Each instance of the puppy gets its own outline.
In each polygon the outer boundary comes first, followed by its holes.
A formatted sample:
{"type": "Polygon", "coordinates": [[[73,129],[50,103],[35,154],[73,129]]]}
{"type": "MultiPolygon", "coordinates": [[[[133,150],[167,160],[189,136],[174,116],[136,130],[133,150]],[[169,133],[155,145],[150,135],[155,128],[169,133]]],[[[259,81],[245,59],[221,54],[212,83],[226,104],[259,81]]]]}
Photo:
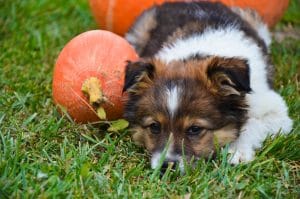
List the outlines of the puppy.
{"type": "Polygon", "coordinates": [[[183,171],[183,159],[189,160],[207,157],[214,153],[216,146],[223,146],[229,143],[229,151],[232,155],[229,161],[234,164],[251,161],[254,157],[255,150],[261,146],[267,135],[290,131],[292,127],[292,122],[287,113],[287,107],[281,96],[272,89],[273,70],[268,51],[271,40],[267,28],[255,12],[236,8],[229,8],[220,3],[200,2],[193,2],[187,3],[167,3],[148,9],[140,16],[127,34],[126,38],[142,58],[136,62],[129,62],[126,71],[124,91],[128,92],[129,97],[125,109],[125,117],[130,123],[131,128],[134,132],[133,139],[138,143],[146,147],[152,156],[151,161],[152,168],[159,166],[160,159],[164,156],[164,162],[162,168],[166,169],[169,163],[176,163],[183,171]]]}

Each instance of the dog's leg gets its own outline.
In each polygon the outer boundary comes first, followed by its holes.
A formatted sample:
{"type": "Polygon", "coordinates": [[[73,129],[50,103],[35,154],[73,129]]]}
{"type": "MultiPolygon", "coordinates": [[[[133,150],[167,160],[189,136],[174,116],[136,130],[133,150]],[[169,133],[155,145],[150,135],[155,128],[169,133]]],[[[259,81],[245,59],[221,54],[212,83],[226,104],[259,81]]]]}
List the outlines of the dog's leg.
{"type": "Polygon", "coordinates": [[[262,143],[268,135],[273,135],[277,133],[287,133],[291,130],[292,126],[292,122],[288,115],[287,111],[287,107],[281,96],[271,90],[267,91],[268,92],[257,94],[251,94],[247,96],[247,99],[250,107],[249,112],[249,117],[246,123],[243,127],[237,140],[231,144],[229,148],[229,152],[233,155],[228,161],[233,164],[237,164],[241,162],[248,162],[254,159],[255,150],[261,147],[262,143]]]}

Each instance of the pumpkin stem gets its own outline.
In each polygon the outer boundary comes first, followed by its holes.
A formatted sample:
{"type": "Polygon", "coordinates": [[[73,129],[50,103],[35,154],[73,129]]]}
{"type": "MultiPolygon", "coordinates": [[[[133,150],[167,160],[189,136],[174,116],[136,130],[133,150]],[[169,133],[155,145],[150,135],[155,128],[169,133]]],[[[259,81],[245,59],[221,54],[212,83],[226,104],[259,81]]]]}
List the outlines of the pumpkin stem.
{"type": "Polygon", "coordinates": [[[83,84],[81,89],[83,93],[87,95],[89,98],[89,102],[95,109],[99,118],[102,119],[106,119],[106,114],[103,108],[104,107],[101,107],[102,104],[108,102],[108,99],[104,96],[102,91],[101,89],[101,85],[99,79],[95,77],[91,77],[87,79],[86,79],[83,84]]]}

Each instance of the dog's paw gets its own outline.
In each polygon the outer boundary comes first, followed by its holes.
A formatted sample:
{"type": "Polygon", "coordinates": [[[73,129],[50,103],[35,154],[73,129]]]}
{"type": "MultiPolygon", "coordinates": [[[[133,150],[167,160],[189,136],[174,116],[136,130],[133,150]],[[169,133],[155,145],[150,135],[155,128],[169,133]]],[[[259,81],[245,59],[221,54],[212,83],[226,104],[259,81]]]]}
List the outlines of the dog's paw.
{"type": "Polygon", "coordinates": [[[233,144],[231,144],[229,148],[228,152],[230,155],[228,161],[231,165],[232,164],[236,165],[240,163],[245,163],[249,162],[253,160],[255,156],[255,151],[250,147],[243,147],[237,146],[233,144]]]}

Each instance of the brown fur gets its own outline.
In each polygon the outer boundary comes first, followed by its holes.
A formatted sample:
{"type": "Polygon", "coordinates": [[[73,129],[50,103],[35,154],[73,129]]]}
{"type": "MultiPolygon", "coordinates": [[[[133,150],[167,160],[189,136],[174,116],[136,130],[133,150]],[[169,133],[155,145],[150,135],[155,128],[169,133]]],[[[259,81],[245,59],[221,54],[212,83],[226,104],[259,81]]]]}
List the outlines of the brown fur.
{"type": "Polygon", "coordinates": [[[241,18],[247,22],[256,30],[259,29],[257,28],[263,24],[264,24],[261,18],[257,12],[255,10],[248,8],[231,7],[231,9],[234,13],[238,14],[241,18]]]}
{"type": "MultiPolygon", "coordinates": [[[[167,65],[157,60],[151,60],[149,64],[153,65],[153,70],[148,70],[137,73],[136,82],[128,88],[129,95],[133,104],[127,106],[125,117],[130,121],[134,133],[133,138],[137,143],[144,146],[152,153],[163,150],[168,139],[171,134],[173,135],[173,145],[175,153],[182,153],[182,148],[188,158],[202,156],[206,157],[215,150],[215,141],[217,141],[219,146],[223,146],[228,143],[236,139],[238,135],[238,130],[246,118],[246,105],[244,101],[244,95],[248,89],[240,85],[239,78],[247,82],[247,65],[243,60],[237,59],[228,59],[217,57],[206,57],[204,58],[197,58],[181,61],[172,62],[167,65]],[[167,106],[167,96],[165,91],[171,83],[181,88],[180,100],[177,111],[174,117],[170,116],[167,106]],[[199,135],[189,137],[186,133],[188,128],[194,125],[200,126],[204,131],[199,135]],[[160,134],[152,134],[148,126],[157,121],[162,127],[160,134]]],[[[133,63],[128,66],[134,69],[140,69],[133,63]]],[[[144,65],[141,61],[137,63],[144,65]]]]}
{"type": "Polygon", "coordinates": [[[228,96],[233,94],[240,95],[241,93],[235,89],[236,84],[232,82],[230,77],[223,71],[225,70],[234,71],[241,76],[246,76],[248,72],[248,67],[244,60],[241,60],[237,58],[229,59],[222,58],[216,57],[208,57],[200,60],[194,59],[183,61],[174,61],[167,65],[163,63],[158,60],[152,60],[151,64],[155,66],[155,75],[153,80],[145,73],[141,74],[139,78],[139,84],[135,85],[140,88],[135,90],[143,90],[143,88],[148,88],[153,82],[156,78],[160,78],[162,77],[171,79],[182,78],[193,78],[199,80],[205,84],[207,88],[214,94],[228,96]],[[208,74],[208,71],[212,71],[214,70],[217,71],[210,74],[208,74]],[[225,81],[227,85],[223,85],[225,81]]]}
{"type": "Polygon", "coordinates": [[[247,105],[245,101],[245,95],[251,91],[249,76],[249,69],[247,61],[236,57],[229,58],[210,56],[198,54],[179,61],[173,61],[167,64],[155,58],[157,53],[164,47],[170,45],[176,41],[197,34],[201,35],[205,31],[209,29],[216,30],[231,27],[237,28],[260,47],[264,55],[267,55],[267,49],[265,44],[253,27],[255,17],[250,13],[243,15],[238,10],[234,11],[219,3],[201,2],[180,2],[176,3],[172,2],[153,7],[146,11],[138,19],[125,38],[134,46],[141,58],[139,62],[128,62],[126,73],[124,91],[128,91],[129,97],[125,107],[125,118],[130,122],[130,126],[134,132],[133,139],[152,153],[161,152],[166,145],[168,139],[172,135],[172,155],[180,155],[184,152],[187,158],[197,157],[206,157],[215,151],[215,144],[223,146],[237,139],[239,130],[247,118],[247,105]],[[168,91],[179,87],[178,107],[173,112],[168,109],[168,91]],[[196,126],[202,130],[199,134],[189,134],[189,128],[196,126]],[[151,124],[160,124],[161,128],[158,133],[152,133],[151,124]]]}
{"type": "Polygon", "coordinates": [[[213,153],[215,147],[213,138],[214,138],[213,134],[211,133],[206,132],[202,137],[202,138],[198,140],[194,140],[192,143],[192,145],[195,155],[199,157],[199,156],[206,157],[213,153]]]}
{"type": "Polygon", "coordinates": [[[229,125],[220,129],[213,131],[214,137],[216,140],[219,146],[224,146],[229,143],[232,142],[237,139],[238,135],[238,129],[234,126],[229,125]]]}
{"type": "Polygon", "coordinates": [[[128,34],[126,36],[127,40],[134,46],[137,53],[140,54],[148,42],[151,36],[150,32],[157,26],[156,15],[156,9],[154,8],[149,10],[146,12],[135,22],[134,27],[136,28],[132,28],[128,34]]]}
{"type": "Polygon", "coordinates": [[[181,28],[177,28],[167,39],[165,43],[166,44],[171,44],[179,39],[183,39],[187,37],[193,33],[195,34],[200,32],[198,31],[203,29],[203,28],[200,22],[191,22],[189,23],[188,23],[181,28]]]}
{"type": "Polygon", "coordinates": [[[229,125],[224,127],[217,130],[211,131],[206,132],[201,139],[194,141],[194,143],[192,142],[193,149],[197,157],[198,156],[202,156],[206,157],[213,153],[215,149],[216,146],[222,147],[231,142],[237,139],[238,135],[238,130],[233,126],[229,125]]]}
{"type": "Polygon", "coordinates": [[[252,25],[256,23],[255,20],[257,16],[252,13],[247,11],[243,15],[242,10],[231,9],[220,3],[202,2],[173,2],[169,3],[165,3],[159,6],[156,5],[144,12],[132,26],[128,34],[138,38],[133,42],[126,37],[130,43],[134,46],[138,53],[142,57],[152,57],[160,50],[162,46],[166,45],[178,38],[183,38],[193,34],[200,34],[208,27],[219,28],[238,25],[242,31],[244,31],[246,35],[259,45],[265,53],[267,53],[267,49],[262,39],[257,34],[252,25]],[[201,18],[196,14],[199,10],[205,13],[205,17],[201,18]]]}

